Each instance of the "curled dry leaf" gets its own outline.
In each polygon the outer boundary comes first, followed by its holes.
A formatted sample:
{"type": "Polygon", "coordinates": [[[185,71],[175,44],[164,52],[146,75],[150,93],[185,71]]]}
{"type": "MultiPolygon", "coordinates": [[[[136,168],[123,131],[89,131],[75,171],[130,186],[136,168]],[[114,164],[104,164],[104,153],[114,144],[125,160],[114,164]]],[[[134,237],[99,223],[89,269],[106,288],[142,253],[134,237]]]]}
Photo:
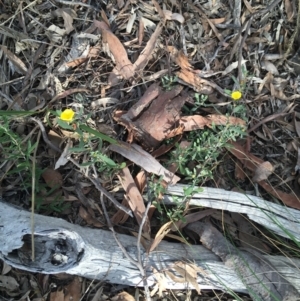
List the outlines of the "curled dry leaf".
{"type": "Polygon", "coordinates": [[[264,69],[272,73],[273,74],[277,75],[279,74],[278,70],[275,65],[272,62],[265,60],[261,62],[262,69],[264,69]]]}
{"type": "Polygon", "coordinates": [[[61,154],[60,158],[57,161],[55,165],[55,168],[53,169],[57,169],[62,166],[63,166],[69,161],[67,157],[68,157],[69,153],[69,149],[73,146],[73,143],[71,139],[69,139],[68,142],[63,151],[61,154]]]}
{"type": "Polygon", "coordinates": [[[57,189],[61,187],[63,183],[63,178],[59,171],[55,170],[51,168],[47,168],[42,174],[42,176],[48,187],[57,189]]]}
{"type": "Polygon", "coordinates": [[[273,165],[268,161],[265,161],[257,166],[254,173],[253,180],[255,182],[259,182],[263,180],[266,180],[270,174],[271,175],[273,173],[274,169],[273,165]]]}
{"type": "Polygon", "coordinates": [[[161,227],[157,233],[154,240],[153,241],[148,251],[148,253],[152,252],[158,245],[163,239],[171,230],[171,229],[173,222],[171,221],[169,222],[168,222],[161,227]]]}

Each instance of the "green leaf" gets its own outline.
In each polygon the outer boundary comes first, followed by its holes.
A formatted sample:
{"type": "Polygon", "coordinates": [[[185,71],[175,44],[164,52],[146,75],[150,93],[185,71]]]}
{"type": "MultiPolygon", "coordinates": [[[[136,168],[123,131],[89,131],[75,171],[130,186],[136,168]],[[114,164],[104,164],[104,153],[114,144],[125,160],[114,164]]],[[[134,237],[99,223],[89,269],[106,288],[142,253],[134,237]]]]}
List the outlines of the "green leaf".
{"type": "Polygon", "coordinates": [[[0,110],[0,116],[29,116],[35,114],[37,113],[34,111],[10,111],[0,110]]]}
{"type": "Polygon", "coordinates": [[[116,167],[119,165],[113,161],[113,160],[106,156],[101,154],[98,154],[98,155],[102,161],[111,167],[116,167]]]}
{"type": "Polygon", "coordinates": [[[87,151],[88,149],[84,147],[72,147],[74,148],[70,148],[69,151],[73,153],[77,153],[87,151]]]}
{"type": "Polygon", "coordinates": [[[57,118],[57,122],[60,127],[64,129],[73,130],[73,127],[68,123],[64,121],[59,118],[57,118]]]}
{"type": "Polygon", "coordinates": [[[118,144],[117,140],[114,139],[93,129],[85,125],[79,125],[80,129],[82,129],[82,130],[94,135],[95,136],[112,144],[118,144]]]}

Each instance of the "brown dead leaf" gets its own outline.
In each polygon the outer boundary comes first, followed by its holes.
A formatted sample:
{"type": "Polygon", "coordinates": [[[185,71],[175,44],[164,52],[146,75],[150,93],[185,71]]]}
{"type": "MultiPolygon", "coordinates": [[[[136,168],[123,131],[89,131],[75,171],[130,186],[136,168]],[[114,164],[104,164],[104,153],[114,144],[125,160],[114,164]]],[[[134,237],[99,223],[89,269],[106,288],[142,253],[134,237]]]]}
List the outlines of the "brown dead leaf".
{"type": "Polygon", "coordinates": [[[47,168],[42,174],[42,176],[48,187],[58,189],[59,187],[60,189],[63,184],[63,178],[59,171],[55,170],[51,168],[47,168]]]}
{"type": "Polygon", "coordinates": [[[270,174],[271,175],[273,173],[274,169],[273,165],[271,163],[267,161],[265,161],[257,166],[254,172],[253,181],[254,182],[259,182],[263,180],[266,180],[270,174]]]}
{"type": "MultiPolygon", "coordinates": [[[[134,181],[128,168],[126,166],[122,171],[118,177],[126,193],[128,203],[139,225],[141,225],[142,220],[146,210],[143,198],[134,181]]],[[[150,235],[151,231],[150,224],[148,219],[147,217],[143,227],[143,232],[144,234],[148,234],[150,238],[150,235]]]]}
{"type": "Polygon", "coordinates": [[[129,79],[133,77],[135,72],[134,68],[132,64],[128,58],[127,53],[124,47],[118,38],[111,32],[106,23],[97,21],[98,20],[94,20],[94,24],[101,30],[103,43],[107,45],[107,47],[105,47],[106,51],[107,52],[111,53],[116,64],[116,68],[119,73],[126,79],[129,79]]]}
{"type": "Polygon", "coordinates": [[[167,283],[168,283],[167,279],[163,273],[158,271],[154,268],[153,269],[153,275],[154,275],[156,279],[156,283],[151,292],[150,296],[153,297],[157,292],[160,299],[162,296],[162,292],[167,290],[167,283]]]}
{"type": "MultiPolygon", "coordinates": [[[[118,210],[113,216],[111,219],[111,222],[116,225],[120,224],[124,224],[127,220],[129,217],[130,216],[123,211],[124,210],[119,209],[118,210]]],[[[123,198],[122,203],[121,203],[124,207],[129,208],[129,206],[128,202],[126,198],[123,198]]]]}
{"type": "Polygon", "coordinates": [[[157,26],[154,32],[151,36],[145,47],[134,64],[134,70],[137,72],[143,70],[146,65],[151,57],[151,54],[153,50],[155,47],[156,42],[161,33],[163,27],[163,23],[161,21],[157,26]]]}
{"type": "Polygon", "coordinates": [[[225,125],[229,124],[234,125],[238,125],[243,127],[247,127],[245,121],[239,118],[235,117],[213,114],[206,117],[204,117],[199,115],[187,116],[182,117],[179,122],[182,127],[184,127],[184,131],[191,131],[195,130],[202,129],[206,126],[210,127],[214,124],[215,125],[225,125]]]}
{"type": "Polygon", "coordinates": [[[286,14],[287,14],[287,19],[289,22],[293,21],[292,18],[293,20],[294,14],[295,12],[292,4],[290,0],[285,0],[284,2],[286,14]]]}
{"type": "Polygon", "coordinates": [[[9,61],[13,64],[17,71],[25,75],[27,74],[28,70],[28,69],[21,59],[20,59],[5,46],[1,45],[0,47],[6,56],[9,61]]]}
{"type": "Polygon", "coordinates": [[[152,243],[148,251],[148,253],[152,252],[158,245],[162,240],[171,230],[171,229],[173,222],[171,221],[169,221],[160,228],[155,237],[155,238],[152,243]]]}
{"type": "Polygon", "coordinates": [[[117,144],[110,144],[109,149],[118,153],[140,166],[147,171],[163,177],[164,180],[169,184],[175,184],[181,179],[166,169],[156,160],[148,153],[139,146],[135,144],[129,144],[121,141],[117,144]]]}
{"type": "Polygon", "coordinates": [[[235,164],[235,179],[244,181],[246,177],[245,171],[243,169],[242,163],[240,161],[236,161],[235,164]]]}
{"type": "Polygon", "coordinates": [[[286,193],[280,190],[275,188],[269,184],[265,181],[260,181],[262,182],[257,183],[261,186],[268,192],[275,197],[281,200],[284,204],[293,208],[300,209],[300,197],[298,197],[295,193],[291,192],[292,193],[286,193]]]}
{"type": "Polygon", "coordinates": [[[99,221],[86,211],[82,205],[79,209],[79,214],[82,219],[88,224],[98,228],[101,228],[105,225],[99,221]]]}
{"type": "Polygon", "coordinates": [[[181,71],[176,72],[176,75],[188,85],[196,91],[196,92],[207,95],[212,94],[214,90],[207,80],[201,78],[196,74],[194,72],[187,69],[181,69],[181,71]]]}
{"type": "Polygon", "coordinates": [[[174,274],[167,270],[166,272],[167,274],[173,281],[181,283],[185,283],[186,282],[190,284],[195,288],[199,295],[201,293],[199,285],[197,281],[197,273],[200,272],[205,274],[204,270],[200,268],[194,264],[191,264],[183,262],[177,262],[171,267],[182,277],[175,276],[174,274]]]}
{"type": "Polygon", "coordinates": [[[135,183],[138,189],[141,193],[143,193],[145,188],[147,184],[147,176],[144,170],[141,170],[137,175],[134,180],[135,183]]]}
{"type": "MultiPolygon", "coordinates": [[[[232,147],[226,147],[229,152],[230,152],[243,163],[244,168],[246,168],[253,172],[255,171],[258,166],[264,162],[263,160],[257,157],[245,150],[245,148],[240,145],[236,142],[231,142],[232,147]]],[[[277,189],[273,187],[264,180],[257,183],[262,187],[268,192],[275,197],[279,199],[286,205],[295,208],[300,209],[300,199],[294,192],[286,193],[277,189]]]]}
{"type": "Polygon", "coordinates": [[[127,53],[121,42],[119,40],[110,30],[104,30],[103,28],[102,33],[103,42],[108,44],[109,51],[111,52],[116,63],[116,67],[118,71],[125,79],[129,79],[133,77],[135,72],[134,67],[128,58],[127,53]]]}
{"type": "Polygon", "coordinates": [[[50,295],[50,301],[65,301],[64,298],[64,294],[63,290],[58,290],[60,291],[51,292],[50,295]]]}
{"type": "Polygon", "coordinates": [[[212,24],[216,25],[217,24],[221,24],[226,21],[226,19],[224,16],[223,18],[211,19],[209,19],[212,24]]]}
{"type": "Polygon", "coordinates": [[[229,152],[230,152],[237,158],[242,162],[244,168],[246,168],[253,172],[256,168],[256,167],[264,162],[263,160],[253,155],[245,150],[245,148],[238,143],[236,142],[231,142],[231,147],[226,147],[229,152]]]}
{"type": "Polygon", "coordinates": [[[64,301],[68,301],[72,300],[73,301],[79,301],[81,298],[81,290],[82,282],[78,276],[75,276],[75,277],[71,283],[64,287],[64,301]]]}
{"type": "MultiPolygon", "coordinates": [[[[62,143],[64,139],[58,134],[52,130],[51,129],[48,133],[48,137],[52,144],[59,148],[62,143]]],[[[59,153],[51,148],[49,148],[48,151],[48,153],[50,156],[54,156],[58,154],[59,153]]]]}
{"type": "Polygon", "coordinates": [[[122,292],[111,298],[112,301],[135,301],[135,298],[128,293],[124,291],[125,292],[122,292]]]}
{"type": "Polygon", "coordinates": [[[176,63],[178,65],[183,69],[187,69],[192,70],[193,68],[189,62],[188,59],[188,57],[184,55],[185,54],[181,51],[178,51],[176,47],[172,46],[168,46],[167,48],[172,58],[176,63]]]}
{"type": "Polygon", "coordinates": [[[7,263],[3,261],[2,266],[3,264],[2,268],[1,275],[5,275],[9,273],[12,269],[12,266],[8,265],[7,263]]]}
{"type": "Polygon", "coordinates": [[[124,0],[117,0],[118,8],[121,9],[124,5],[124,3],[125,5],[124,0]]]}

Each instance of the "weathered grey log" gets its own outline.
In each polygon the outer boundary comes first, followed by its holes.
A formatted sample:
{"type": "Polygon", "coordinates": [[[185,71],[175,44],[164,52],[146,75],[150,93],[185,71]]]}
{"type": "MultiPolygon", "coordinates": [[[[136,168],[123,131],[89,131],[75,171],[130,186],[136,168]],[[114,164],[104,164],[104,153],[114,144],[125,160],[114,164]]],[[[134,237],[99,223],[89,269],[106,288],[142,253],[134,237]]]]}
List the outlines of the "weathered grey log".
{"type": "MultiPolygon", "coordinates": [[[[204,207],[225,210],[232,212],[236,212],[247,215],[249,219],[265,227],[279,235],[290,239],[291,237],[300,242],[300,211],[292,208],[286,207],[269,202],[255,196],[236,192],[228,191],[222,189],[208,188],[203,187],[203,192],[194,194],[192,198],[188,201],[191,206],[204,207]]],[[[176,204],[173,200],[173,196],[184,197],[183,188],[187,186],[178,184],[174,186],[169,186],[167,191],[164,196],[164,204],[176,204]]]]}
{"type": "Polygon", "coordinates": [[[300,294],[293,285],[292,285],[275,270],[272,264],[265,259],[262,259],[260,253],[253,250],[240,250],[235,247],[209,222],[198,222],[190,223],[187,227],[198,234],[203,245],[220,257],[226,266],[234,269],[248,289],[249,294],[254,300],[271,301],[275,300],[282,301],[295,301],[300,300],[300,294]]]}
{"type": "MultiPolygon", "coordinates": [[[[114,239],[112,233],[108,231],[83,227],[69,223],[64,220],[35,214],[35,243],[36,259],[33,263],[29,258],[30,254],[28,250],[31,232],[30,221],[30,213],[0,202],[0,257],[12,266],[28,271],[52,274],[64,272],[94,279],[104,279],[109,282],[135,286],[143,286],[138,269],[130,263],[122,253],[114,239]]],[[[198,281],[200,289],[229,289],[239,292],[246,292],[246,288],[234,271],[225,266],[217,256],[202,246],[188,246],[181,244],[161,242],[156,250],[148,255],[143,251],[142,255],[148,276],[147,280],[150,286],[156,283],[156,275],[151,268],[161,271],[165,269],[172,270],[172,264],[176,261],[193,262],[204,269],[206,273],[198,274],[198,281]]],[[[234,211],[241,209],[241,213],[246,213],[250,218],[254,217],[258,223],[260,217],[266,210],[268,217],[279,209],[274,204],[255,198],[256,204],[246,205],[246,210],[236,201],[228,201],[230,205],[223,202],[226,197],[225,191],[213,190],[209,189],[195,197],[198,205],[202,195],[207,207],[218,208],[234,211]],[[256,206],[262,208],[256,213],[250,211],[256,206]],[[219,206],[215,205],[216,199],[223,199],[219,206]]],[[[280,274],[300,290],[300,260],[275,256],[264,255],[263,257],[269,260],[280,274]]],[[[119,240],[133,258],[137,258],[136,238],[124,235],[119,235],[119,240]]],[[[297,210],[281,207],[283,212],[292,212],[286,228],[294,234],[297,223],[300,219],[297,210]],[[294,228],[288,227],[291,222],[294,228]]],[[[166,202],[172,202],[170,193],[181,195],[183,186],[170,187],[166,197],[166,202]]],[[[192,285],[186,283],[175,283],[168,278],[167,288],[185,288],[192,285]]],[[[284,236],[276,226],[273,231],[284,236]]],[[[284,219],[285,214],[281,214],[278,218],[284,219]]],[[[233,194],[240,199],[245,196],[233,194]]],[[[299,233],[295,233],[295,237],[299,238],[299,233]]]]}

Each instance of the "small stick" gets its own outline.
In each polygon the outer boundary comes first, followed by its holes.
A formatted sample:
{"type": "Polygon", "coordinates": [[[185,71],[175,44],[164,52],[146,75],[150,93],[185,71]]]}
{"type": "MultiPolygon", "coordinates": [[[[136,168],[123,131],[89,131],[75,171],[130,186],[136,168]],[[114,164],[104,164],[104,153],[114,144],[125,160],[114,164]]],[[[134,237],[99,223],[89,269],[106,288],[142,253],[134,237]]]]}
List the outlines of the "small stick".
{"type": "Polygon", "coordinates": [[[44,126],[41,121],[32,117],[30,117],[29,120],[33,121],[38,124],[42,133],[43,139],[46,144],[54,150],[60,153],[63,151],[57,147],[49,140],[46,132],[44,126]]]}
{"type": "Polygon", "coordinates": [[[37,144],[35,149],[34,152],[32,164],[32,190],[31,209],[31,247],[32,251],[31,258],[33,262],[35,259],[35,254],[34,235],[34,215],[35,197],[35,179],[36,181],[35,173],[36,161],[36,157],[38,145],[40,140],[41,133],[39,130],[37,138],[37,144]]]}

